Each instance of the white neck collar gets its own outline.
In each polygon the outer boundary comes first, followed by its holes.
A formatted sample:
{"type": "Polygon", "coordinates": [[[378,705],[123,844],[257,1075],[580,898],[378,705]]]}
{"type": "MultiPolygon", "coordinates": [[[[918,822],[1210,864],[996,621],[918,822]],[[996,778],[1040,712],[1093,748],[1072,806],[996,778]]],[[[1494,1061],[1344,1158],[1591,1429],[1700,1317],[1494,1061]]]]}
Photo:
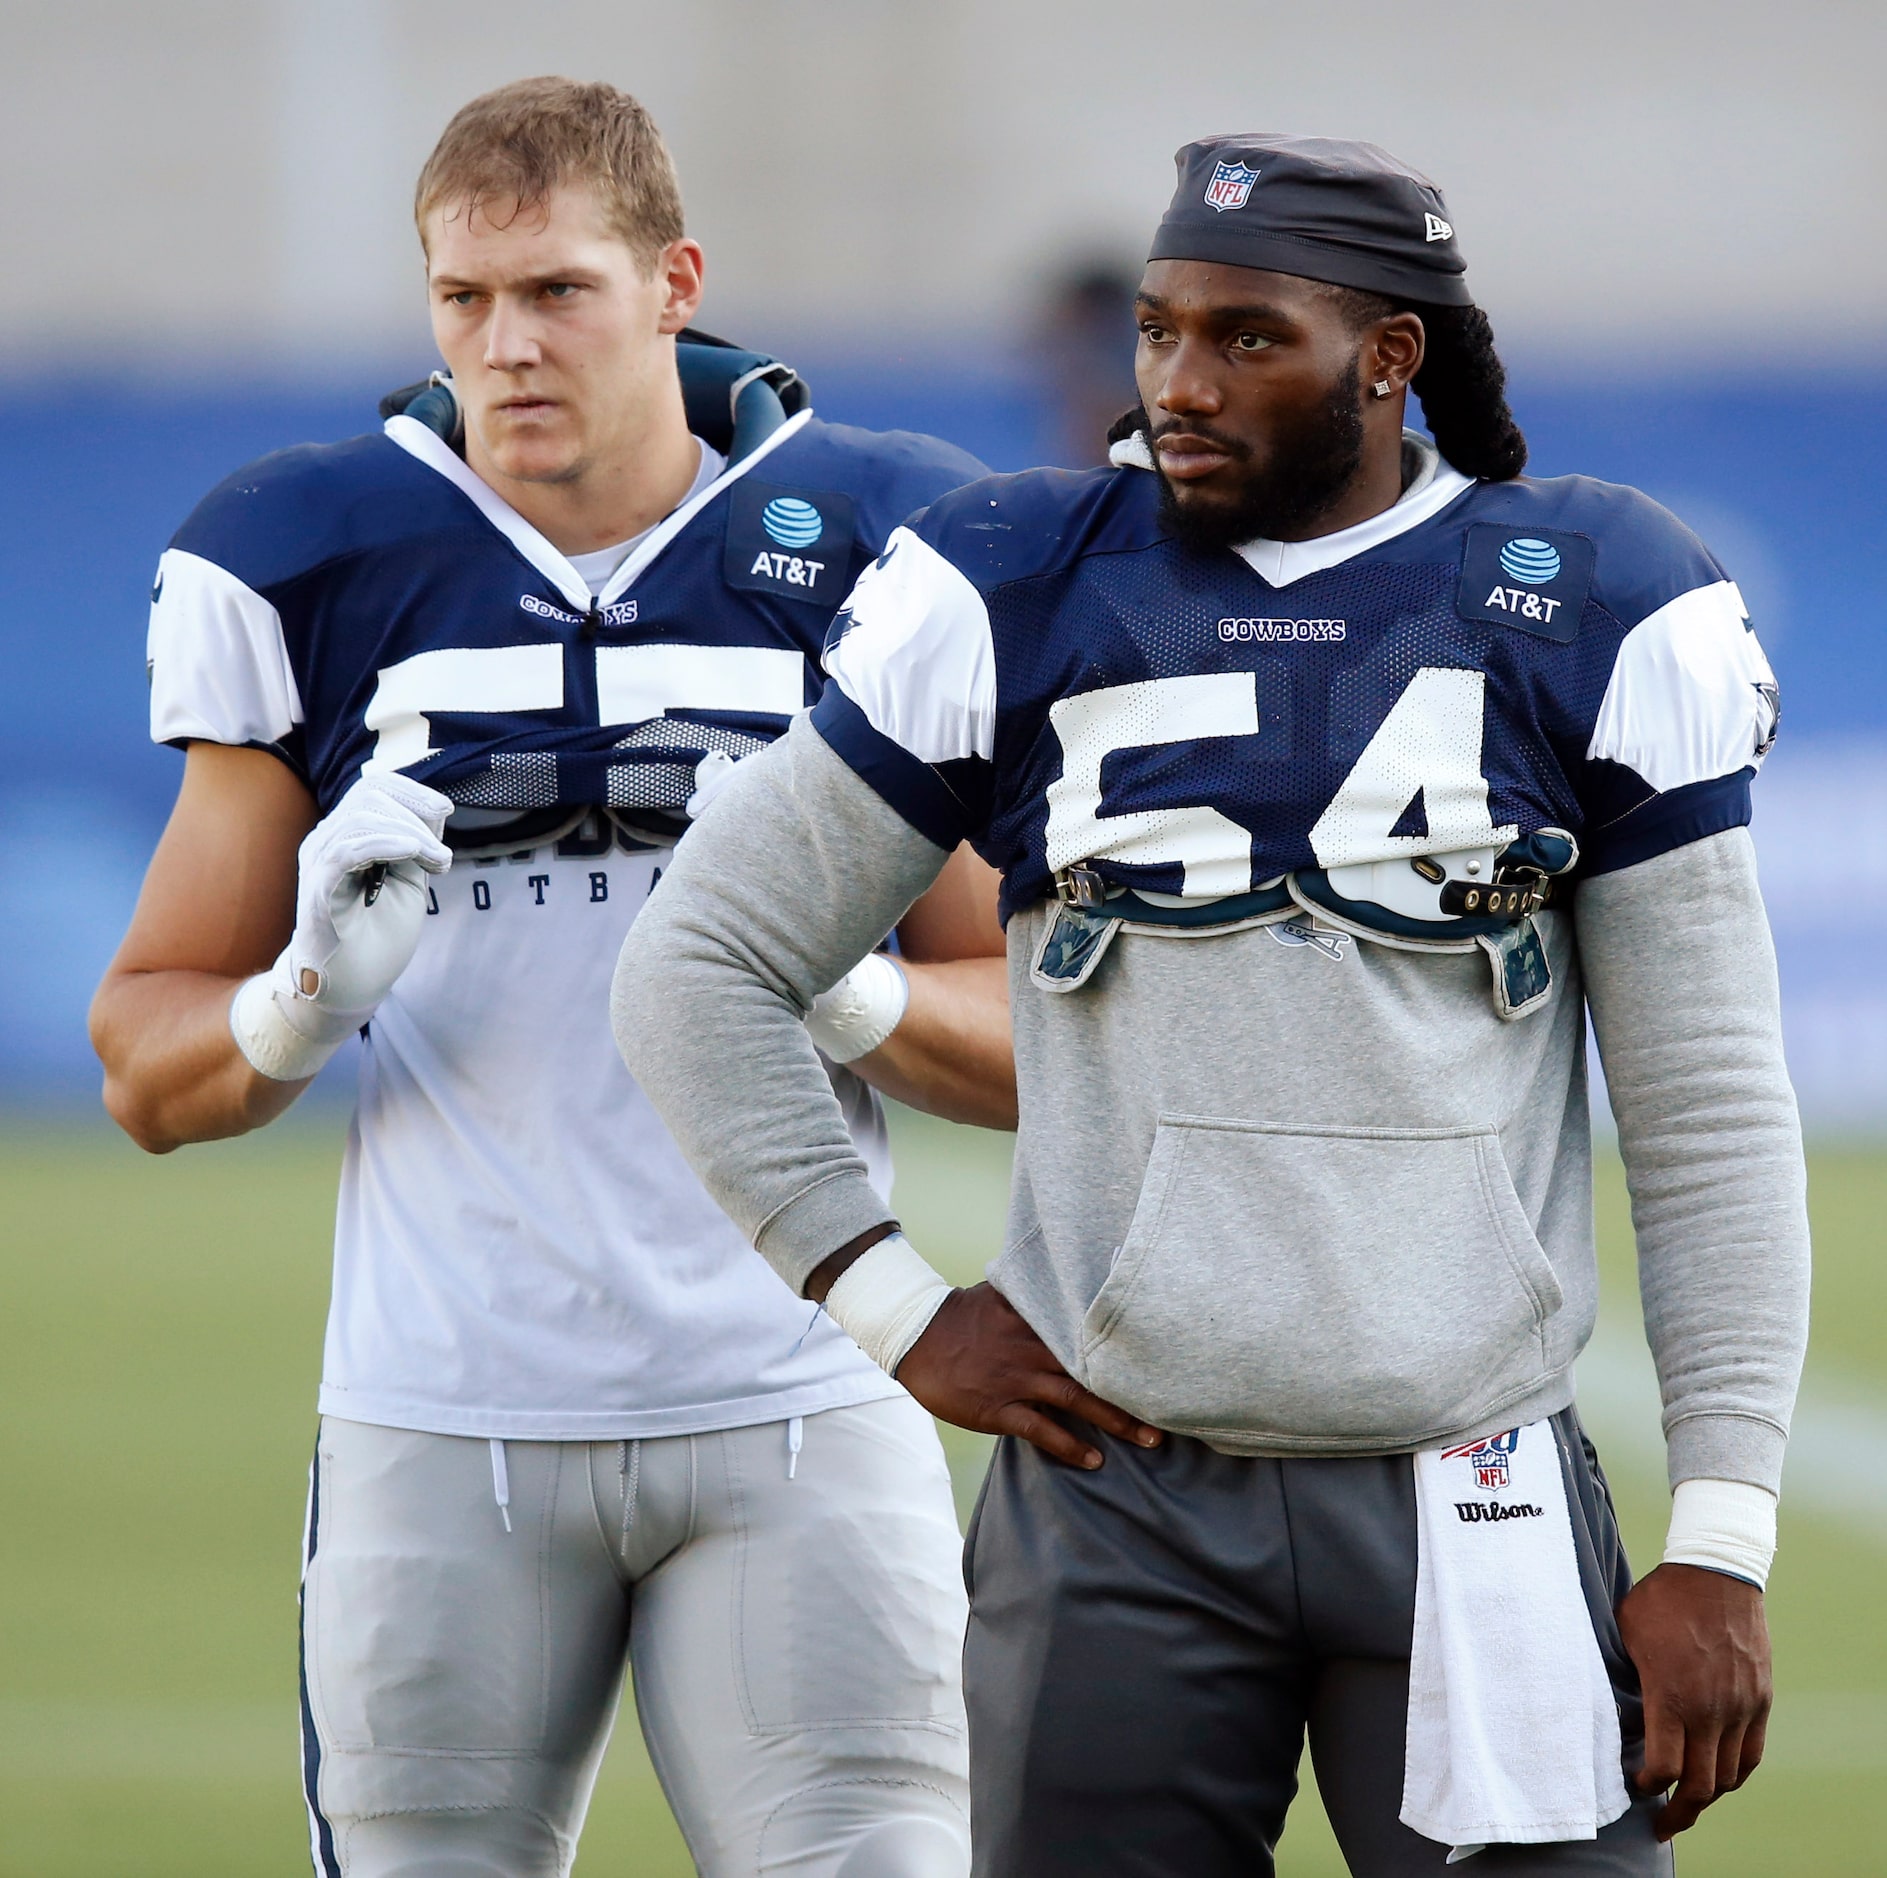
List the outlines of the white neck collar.
{"type": "MultiPolygon", "coordinates": [[[[1232,550],[1273,587],[1282,588],[1310,574],[1327,569],[1409,531],[1439,513],[1473,485],[1475,481],[1442,460],[1434,445],[1418,432],[1403,431],[1405,450],[1414,449],[1420,461],[1417,471],[1393,506],[1347,529],[1305,541],[1283,542],[1260,538],[1240,545],[1232,550]]],[[[1155,468],[1146,434],[1138,431],[1110,447],[1109,460],[1118,467],[1155,468]]]]}
{"type": "Polygon", "coordinates": [[[387,438],[458,487],[531,565],[558,589],[572,609],[582,614],[616,600],[707,503],[812,420],[810,408],[791,417],[756,448],[703,486],[697,486],[679,507],[643,535],[600,594],[592,598],[590,587],[568,558],[469,467],[438,434],[416,420],[401,414],[385,421],[387,438]]]}

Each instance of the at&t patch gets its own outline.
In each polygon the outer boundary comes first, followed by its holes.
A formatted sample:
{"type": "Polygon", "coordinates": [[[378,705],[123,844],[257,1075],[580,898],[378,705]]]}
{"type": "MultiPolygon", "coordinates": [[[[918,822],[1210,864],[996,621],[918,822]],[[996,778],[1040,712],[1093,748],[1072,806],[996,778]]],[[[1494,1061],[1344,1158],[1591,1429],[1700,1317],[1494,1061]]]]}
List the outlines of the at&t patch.
{"type": "Polygon", "coordinates": [[[750,477],[742,480],[730,493],[723,577],[731,588],[772,594],[831,608],[844,598],[851,583],[855,520],[853,498],[840,492],[786,487],[759,482],[750,477]]]}
{"type": "Polygon", "coordinates": [[[1456,610],[1465,618],[1507,625],[1560,643],[1570,643],[1576,636],[1592,578],[1596,548],[1590,538],[1579,534],[1481,523],[1467,532],[1456,610]]]}

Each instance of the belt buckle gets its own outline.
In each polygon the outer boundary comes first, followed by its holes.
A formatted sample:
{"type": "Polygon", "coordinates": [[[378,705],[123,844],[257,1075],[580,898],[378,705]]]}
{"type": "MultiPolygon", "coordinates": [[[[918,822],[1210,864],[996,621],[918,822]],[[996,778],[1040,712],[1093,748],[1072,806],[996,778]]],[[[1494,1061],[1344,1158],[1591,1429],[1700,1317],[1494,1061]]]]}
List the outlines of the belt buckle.
{"type": "Polygon", "coordinates": [[[1511,869],[1497,869],[1495,878],[1498,885],[1522,896],[1517,906],[1507,916],[1517,919],[1530,916],[1544,907],[1552,895],[1553,878],[1542,869],[1531,865],[1524,865],[1511,869]]]}
{"type": "Polygon", "coordinates": [[[1088,912],[1100,911],[1106,898],[1106,887],[1096,869],[1078,862],[1057,872],[1054,882],[1057,900],[1061,903],[1088,912]]]}

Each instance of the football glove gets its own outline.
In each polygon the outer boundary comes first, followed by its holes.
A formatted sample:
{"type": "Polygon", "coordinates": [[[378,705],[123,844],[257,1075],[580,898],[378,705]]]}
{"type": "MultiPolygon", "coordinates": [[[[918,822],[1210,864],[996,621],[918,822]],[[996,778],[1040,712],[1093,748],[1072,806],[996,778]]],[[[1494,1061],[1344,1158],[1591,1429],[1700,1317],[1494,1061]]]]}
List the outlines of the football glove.
{"type": "Polygon", "coordinates": [[[296,926],[288,944],[271,969],[243,983],[231,1004],[231,1027],[237,1046],[254,1069],[273,1080],[298,1081],[313,1076],[347,1037],[364,1024],[412,958],[427,909],[426,875],[444,873],[452,858],[440,835],[454,804],[442,794],[396,773],[361,777],[305,839],[299,850],[296,926]]]}

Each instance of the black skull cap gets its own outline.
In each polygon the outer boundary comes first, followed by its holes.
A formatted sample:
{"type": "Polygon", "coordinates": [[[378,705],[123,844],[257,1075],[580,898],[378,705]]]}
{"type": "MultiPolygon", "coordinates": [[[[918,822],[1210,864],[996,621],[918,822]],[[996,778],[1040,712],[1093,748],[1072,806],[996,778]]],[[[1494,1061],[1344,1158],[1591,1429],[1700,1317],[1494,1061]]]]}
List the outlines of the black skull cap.
{"type": "Polygon", "coordinates": [[[1472,304],[1462,257],[1441,192],[1431,181],[1373,143],[1275,133],[1253,133],[1202,138],[1176,152],[1179,186],[1153,240],[1149,258],[1197,260],[1279,272],[1417,302],[1456,306],[1472,304]]]}

